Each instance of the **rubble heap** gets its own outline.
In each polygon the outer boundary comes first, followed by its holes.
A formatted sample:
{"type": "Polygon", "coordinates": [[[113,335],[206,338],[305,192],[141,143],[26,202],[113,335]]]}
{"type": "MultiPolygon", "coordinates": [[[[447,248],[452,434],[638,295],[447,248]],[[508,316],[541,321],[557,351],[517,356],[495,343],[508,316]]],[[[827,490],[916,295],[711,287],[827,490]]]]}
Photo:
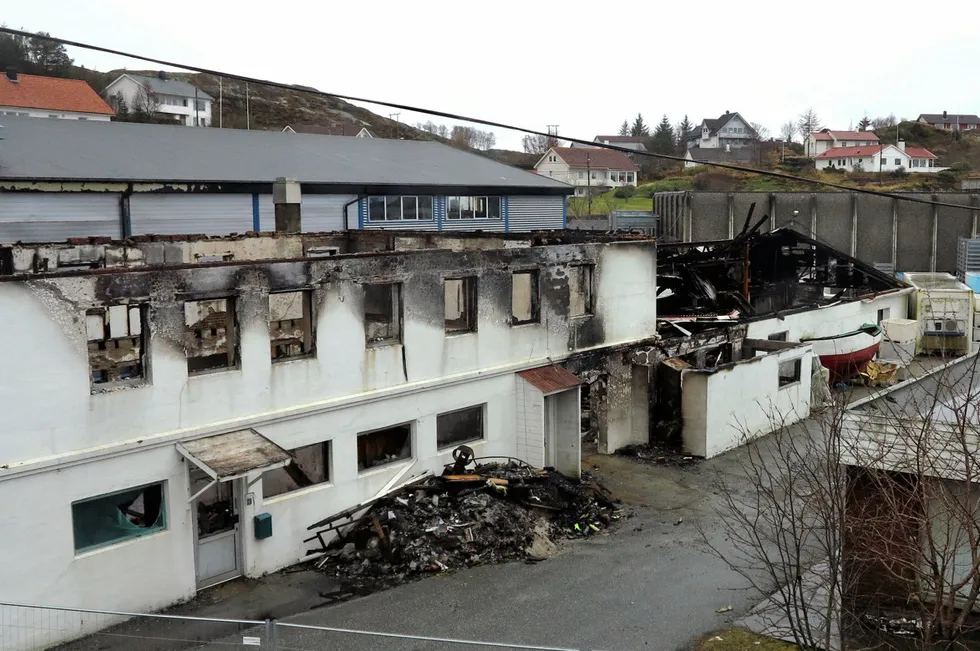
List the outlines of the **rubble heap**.
{"type": "Polygon", "coordinates": [[[357,509],[350,509],[309,528],[321,530],[311,540],[324,540],[323,532],[338,531],[337,538],[309,553],[325,552],[316,567],[340,580],[344,595],[362,594],[432,574],[485,564],[521,559],[542,560],[537,550],[551,546],[556,539],[594,535],[620,517],[613,499],[589,477],[579,482],[551,469],[536,469],[518,461],[480,465],[465,474],[454,474],[450,468],[441,477],[424,477],[357,509]],[[352,520],[348,526],[335,524],[344,518],[352,520]]]}

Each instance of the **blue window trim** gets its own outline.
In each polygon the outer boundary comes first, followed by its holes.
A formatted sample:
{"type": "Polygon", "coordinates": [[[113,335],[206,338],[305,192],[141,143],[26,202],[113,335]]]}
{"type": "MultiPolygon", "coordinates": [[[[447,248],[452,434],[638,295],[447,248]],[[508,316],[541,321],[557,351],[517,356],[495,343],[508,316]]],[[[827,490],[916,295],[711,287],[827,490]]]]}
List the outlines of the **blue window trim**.
{"type": "Polygon", "coordinates": [[[252,193],[252,230],[256,232],[261,231],[260,214],[259,193],[252,193]]]}
{"type": "Polygon", "coordinates": [[[358,208],[358,228],[363,230],[365,221],[364,216],[366,199],[363,198],[358,200],[357,204],[358,208]]]}
{"type": "Polygon", "coordinates": [[[509,197],[503,195],[502,200],[502,207],[504,226],[504,232],[510,232],[509,225],[509,197]]]}
{"type": "MultiPolygon", "coordinates": [[[[425,224],[438,223],[437,205],[438,197],[433,196],[433,210],[434,214],[432,218],[428,219],[400,220],[371,220],[367,212],[367,204],[370,197],[366,197],[359,202],[359,213],[360,227],[363,228],[364,224],[374,225],[379,224],[413,224],[420,223],[425,224]]],[[[431,196],[433,195],[396,195],[399,196],[431,196]]],[[[370,195],[373,196],[387,196],[385,195],[370,195]]]]}
{"type": "Polygon", "coordinates": [[[434,208],[438,231],[443,231],[443,217],[445,202],[445,196],[434,197],[434,208]]]}
{"type": "Polygon", "coordinates": [[[565,229],[567,228],[567,197],[563,196],[562,198],[563,202],[562,209],[562,228],[565,229]]]}

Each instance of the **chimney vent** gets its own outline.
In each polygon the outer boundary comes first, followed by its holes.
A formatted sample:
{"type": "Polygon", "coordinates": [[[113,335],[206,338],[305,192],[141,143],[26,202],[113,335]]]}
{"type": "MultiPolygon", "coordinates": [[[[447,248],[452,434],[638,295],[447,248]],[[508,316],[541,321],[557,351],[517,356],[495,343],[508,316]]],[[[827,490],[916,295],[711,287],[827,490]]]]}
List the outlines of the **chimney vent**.
{"type": "Polygon", "coordinates": [[[5,72],[6,78],[11,82],[15,83],[19,82],[18,73],[16,67],[8,66],[5,72]]]}
{"type": "Polygon", "coordinates": [[[947,111],[944,110],[942,116],[943,114],[943,119],[946,119],[947,117],[947,111]]]}

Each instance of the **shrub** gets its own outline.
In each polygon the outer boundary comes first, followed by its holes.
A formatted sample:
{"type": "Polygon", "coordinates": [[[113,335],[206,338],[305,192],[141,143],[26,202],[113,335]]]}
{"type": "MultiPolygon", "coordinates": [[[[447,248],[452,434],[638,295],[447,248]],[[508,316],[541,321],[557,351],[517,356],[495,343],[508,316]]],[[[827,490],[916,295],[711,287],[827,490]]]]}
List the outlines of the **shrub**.
{"type": "Polygon", "coordinates": [[[636,190],[635,186],[628,185],[626,186],[622,186],[618,188],[614,191],[614,197],[621,199],[629,199],[635,194],[636,190]]]}
{"type": "Polygon", "coordinates": [[[949,170],[942,170],[936,174],[936,180],[943,188],[951,188],[955,186],[957,179],[957,174],[949,170]]]}
{"type": "Polygon", "coordinates": [[[903,179],[907,177],[908,173],[905,168],[900,166],[894,170],[889,173],[892,178],[899,179],[903,179]]]}
{"type": "Polygon", "coordinates": [[[956,173],[968,172],[972,169],[968,161],[964,161],[958,161],[951,164],[949,168],[949,171],[956,173]]]}

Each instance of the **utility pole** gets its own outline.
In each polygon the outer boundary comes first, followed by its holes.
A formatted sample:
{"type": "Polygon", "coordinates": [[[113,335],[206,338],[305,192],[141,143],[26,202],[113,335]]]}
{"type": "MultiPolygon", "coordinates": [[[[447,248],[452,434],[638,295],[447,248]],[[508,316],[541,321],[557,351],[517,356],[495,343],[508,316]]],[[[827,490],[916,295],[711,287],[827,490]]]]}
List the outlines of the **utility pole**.
{"type": "Polygon", "coordinates": [[[250,130],[250,108],[249,87],[247,81],[245,85],[246,95],[246,124],[247,130],[250,130]]]}
{"type": "Polygon", "coordinates": [[[389,114],[388,118],[397,122],[400,122],[400,112],[396,112],[398,113],[393,113],[389,114]]]}
{"type": "MultiPolygon", "coordinates": [[[[592,201],[591,184],[591,159],[590,154],[591,153],[587,152],[587,185],[588,207],[588,218],[592,219],[591,218],[592,201]]],[[[549,128],[549,134],[550,132],[550,126],[549,128]]]]}
{"type": "Polygon", "coordinates": [[[223,78],[219,76],[219,129],[223,127],[223,78]]]}
{"type": "Polygon", "coordinates": [[[559,125],[548,125],[548,129],[549,139],[548,146],[551,147],[556,146],[558,139],[558,133],[559,125]]]}

